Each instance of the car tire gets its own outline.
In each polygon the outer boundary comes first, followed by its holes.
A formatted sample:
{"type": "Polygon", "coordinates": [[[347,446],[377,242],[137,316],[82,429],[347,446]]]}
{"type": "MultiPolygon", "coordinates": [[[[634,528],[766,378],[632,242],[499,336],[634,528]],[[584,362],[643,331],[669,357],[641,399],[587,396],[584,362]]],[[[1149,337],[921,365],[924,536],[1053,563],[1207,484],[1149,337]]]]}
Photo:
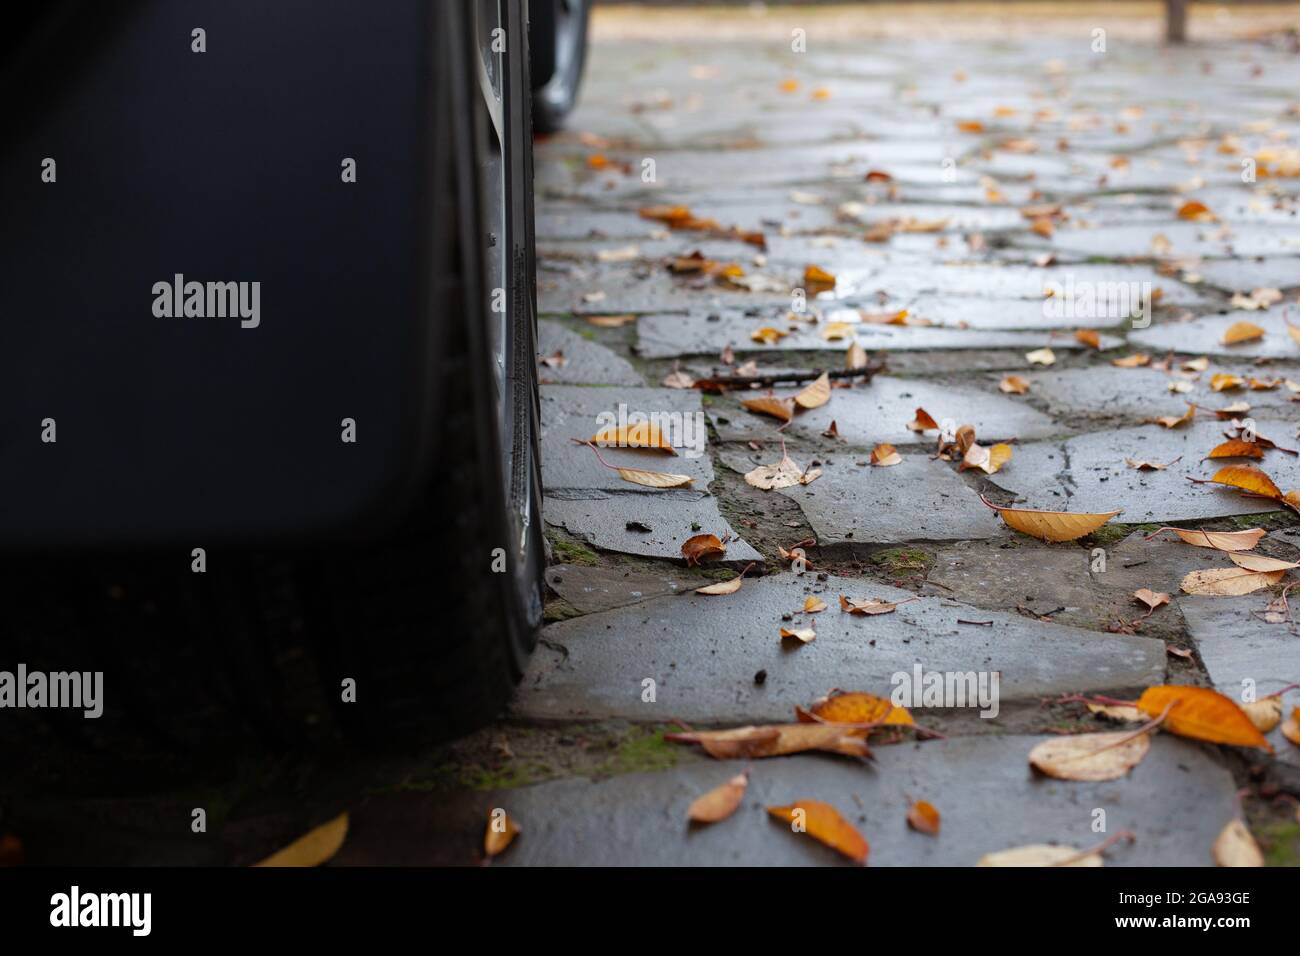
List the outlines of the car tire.
{"type": "Polygon", "coordinates": [[[590,0],[531,0],[534,45],[546,51],[538,57],[538,68],[534,72],[533,115],[534,127],[538,133],[550,134],[562,129],[575,104],[585,66],[590,8],[590,0]]]}

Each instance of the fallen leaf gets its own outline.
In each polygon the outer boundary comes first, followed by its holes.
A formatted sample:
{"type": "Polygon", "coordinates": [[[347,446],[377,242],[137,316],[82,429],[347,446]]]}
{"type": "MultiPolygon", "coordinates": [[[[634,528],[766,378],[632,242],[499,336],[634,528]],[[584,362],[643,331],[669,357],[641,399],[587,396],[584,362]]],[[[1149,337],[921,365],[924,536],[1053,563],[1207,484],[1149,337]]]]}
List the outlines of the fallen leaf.
{"type": "Polygon", "coordinates": [[[803,611],[807,613],[817,613],[827,609],[826,603],[814,595],[808,595],[805,599],[803,611]]]}
{"type": "Polygon", "coordinates": [[[769,345],[775,344],[790,333],[770,327],[763,327],[753,331],[750,336],[751,340],[769,345]]]}
{"type": "Polygon", "coordinates": [[[1007,526],[1030,536],[1050,542],[1072,541],[1091,533],[1105,524],[1121,511],[1105,513],[1072,513],[1045,511],[994,506],[990,504],[1000,515],[1007,526]]]}
{"type": "Polygon", "coordinates": [[[794,403],[805,409],[813,409],[826,404],[831,399],[831,387],[828,373],[824,373],[794,396],[794,403]]]}
{"type": "Polygon", "coordinates": [[[1211,377],[1209,385],[1212,391],[1217,392],[1234,389],[1239,387],[1243,384],[1244,380],[1240,377],[1236,375],[1227,373],[1217,373],[1211,377]]]}
{"type": "Polygon", "coordinates": [[[696,798],[689,806],[687,816],[690,821],[698,823],[715,823],[727,818],[736,810],[743,798],[748,785],[748,770],[733,777],[714,789],[696,798]]]}
{"type": "Polygon", "coordinates": [[[941,824],[940,814],[934,806],[926,801],[916,801],[910,807],[907,816],[907,822],[911,827],[919,832],[931,835],[938,835],[941,824]]]}
{"type": "Polygon", "coordinates": [[[1112,360],[1112,365],[1124,368],[1132,368],[1145,366],[1150,363],[1150,356],[1145,353],[1137,353],[1121,358],[1112,360]]]}
{"type": "Polygon", "coordinates": [[[712,596],[725,595],[735,593],[741,589],[744,576],[754,564],[750,563],[737,576],[728,580],[695,589],[695,593],[712,596]]]}
{"type": "Polygon", "coordinates": [[[836,284],[836,277],[832,274],[815,265],[810,265],[805,268],[804,283],[808,292],[815,296],[819,291],[833,290],[836,284]]]}
{"type": "Polygon", "coordinates": [[[888,602],[877,599],[859,600],[840,595],[840,605],[843,612],[861,615],[880,615],[894,612],[899,604],[905,602],[888,602]]]}
{"type": "Polygon", "coordinates": [[[316,867],[330,860],[342,846],[347,834],[350,816],[345,812],[326,823],[314,828],[285,847],[254,865],[258,867],[316,867]]]}
{"type": "Polygon", "coordinates": [[[869,845],[865,838],[830,804],[814,800],[800,800],[788,806],[767,807],[769,814],[794,826],[821,842],[860,864],[865,862],[869,853],[869,845]]]}
{"type": "Polygon", "coordinates": [[[1256,572],[1237,568],[1194,571],[1187,574],[1180,583],[1181,590],[1190,594],[1209,596],[1238,596],[1250,593],[1277,583],[1285,572],[1281,571],[1269,572],[1256,572]]]}
{"type": "Polygon", "coordinates": [[[865,740],[867,730],[827,723],[794,723],[796,724],[752,726],[716,731],[699,731],[665,734],[664,739],[671,742],[699,743],[708,754],[716,759],[766,758],[811,750],[822,750],[849,756],[869,757],[870,750],[865,740]]]}
{"type": "Polygon", "coordinates": [[[624,314],[622,315],[610,315],[586,316],[585,321],[594,326],[606,328],[617,328],[632,323],[636,322],[637,318],[636,314],[624,314]]]}
{"type": "Polygon", "coordinates": [[[1195,546],[1215,549],[1228,552],[1247,551],[1252,550],[1267,533],[1265,529],[1259,528],[1230,532],[1208,531],[1165,527],[1154,532],[1149,538],[1166,531],[1171,531],[1180,537],[1184,542],[1195,546]]]}
{"type": "Polygon", "coordinates": [[[1159,717],[1164,714],[1163,728],[1175,734],[1214,743],[1260,748],[1271,752],[1271,747],[1259,731],[1237,704],[1228,697],[1207,688],[1171,685],[1157,685],[1146,689],[1136,703],[1137,708],[1152,717],[1159,717]]]}
{"type": "Polygon", "coordinates": [[[964,120],[956,122],[957,127],[960,132],[975,134],[984,132],[985,128],[982,122],[975,120],[964,120]]]}
{"type": "Polygon", "coordinates": [[[1002,392],[1012,394],[1025,394],[1029,389],[1030,385],[1026,380],[1017,375],[1012,374],[1004,377],[999,384],[999,387],[1002,392]]]}
{"type": "Polygon", "coordinates": [[[1254,572],[1270,572],[1291,570],[1300,567],[1300,562],[1291,562],[1265,556],[1245,553],[1231,553],[1228,558],[1239,567],[1254,572]]]}
{"type": "Polygon", "coordinates": [[[1220,469],[1208,482],[1216,483],[1238,488],[1249,493],[1273,499],[1280,499],[1283,495],[1270,478],[1262,471],[1251,466],[1233,465],[1220,469]]]}
{"type": "Polygon", "coordinates": [[[987,474],[995,474],[1012,456],[1012,447],[1005,443],[998,443],[986,449],[976,444],[972,443],[964,454],[959,470],[964,470],[976,468],[987,474]]]}
{"type": "Polygon", "coordinates": [[[794,639],[804,644],[812,643],[816,636],[813,628],[792,629],[784,627],[780,629],[779,636],[783,639],[794,639]]]}
{"type": "Polygon", "coordinates": [[[855,341],[849,347],[846,352],[845,368],[848,370],[856,370],[866,368],[868,363],[868,357],[864,348],[855,341]]]}
{"type": "Polygon", "coordinates": [[[982,857],[976,865],[980,867],[1042,867],[1059,866],[1082,867],[1099,867],[1105,865],[1099,852],[1083,852],[1072,847],[1047,844],[1032,844],[987,854],[982,857]]]}
{"type": "Polygon", "coordinates": [[[1255,340],[1261,338],[1265,333],[1264,329],[1251,323],[1243,321],[1237,321],[1225,331],[1222,341],[1223,345],[1232,345],[1255,340]]]}
{"type": "Polygon", "coordinates": [[[1214,222],[1218,219],[1204,204],[1198,201],[1187,201],[1180,206],[1177,212],[1178,218],[1198,222],[1214,222]]]}
{"type": "MultiPolygon", "coordinates": [[[[820,336],[827,341],[836,341],[846,339],[854,339],[855,333],[853,324],[844,322],[829,322],[823,328],[820,336]]],[[[848,355],[852,358],[854,346],[850,346],[848,355]]],[[[865,367],[865,352],[863,352],[863,364],[865,367]]]]}
{"type": "Polygon", "coordinates": [[[908,710],[894,705],[890,700],[865,692],[833,692],[815,701],[810,709],[811,718],[830,723],[855,724],[914,725],[914,719],[908,710]]]}
{"type": "Polygon", "coordinates": [[[929,414],[922,408],[917,408],[915,414],[914,420],[906,426],[911,430],[918,433],[931,430],[938,430],[939,426],[929,414]]]}
{"type": "Polygon", "coordinates": [[[1212,854],[1216,865],[1226,867],[1261,867],[1265,865],[1263,855],[1257,843],[1247,827],[1240,819],[1234,818],[1225,826],[1212,845],[1212,854]]]}
{"type": "Polygon", "coordinates": [[[688,566],[698,566],[703,560],[720,556],[725,554],[726,548],[723,542],[715,535],[706,533],[695,535],[687,539],[681,546],[681,552],[686,561],[688,566]]]}
{"type": "Polygon", "coordinates": [[[1029,764],[1044,775],[1058,779],[1080,781],[1103,781],[1117,779],[1124,776],[1146,756],[1150,747],[1150,734],[1146,732],[1119,732],[1083,734],[1050,738],[1033,747],[1029,755],[1029,764]]]}
{"type": "Polygon", "coordinates": [[[487,827],[484,838],[484,851],[486,857],[492,858],[500,854],[509,846],[521,830],[514,821],[505,811],[500,811],[500,817],[496,816],[497,811],[492,809],[489,813],[487,827]]]}
{"type": "Polygon", "coordinates": [[[742,407],[753,412],[770,416],[785,422],[792,421],[794,413],[794,405],[792,399],[773,396],[762,396],[741,400],[742,407]]]}
{"type": "Polygon", "coordinates": [[[1128,467],[1142,471],[1161,471],[1167,469],[1171,464],[1175,463],[1178,459],[1163,464],[1130,458],[1126,458],[1125,461],[1128,467]]]}
{"type": "Polygon", "coordinates": [[[875,446],[871,453],[870,460],[873,466],[887,467],[901,464],[902,458],[894,446],[886,443],[882,443],[875,446]]]}
{"type": "Polygon", "coordinates": [[[805,483],[803,469],[786,455],[775,465],[760,465],[744,475],[745,481],[752,486],[764,490],[772,490],[791,487],[797,484],[805,483]]]}
{"type": "Polygon", "coordinates": [[[1259,459],[1264,458],[1264,452],[1259,442],[1246,441],[1239,439],[1233,439],[1220,444],[1212,449],[1204,458],[1209,459],[1232,458],[1239,457],[1259,459]]]}
{"type": "Polygon", "coordinates": [[[1281,696],[1270,696],[1248,703],[1241,703],[1241,707],[1251,721],[1261,733],[1266,734],[1272,731],[1282,721],[1283,707],[1281,696]]]}
{"type": "Polygon", "coordinates": [[[1054,353],[1050,348],[1045,347],[1025,354],[1026,360],[1033,364],[1037,364],[1045,366],[1049,366],[1055,363],[1056,359],[1054,353]]]}
{"type": "Polygon", "coordinates": [[[1189,403],[1187,410],[1181,417],[1168,416],[1164,416],[1149,420],[1150,422],[1158,424],[1168,429],[1172,429],[1192,421],[1196,414],[1197,408],[1196,404],[1189,403]]]}
{"type": "Polygon", "coordinates": [[[1090,329],[1080,329],[1075,332],[1076,340],[1089,347],[1095,349],[1100,349],[1100,336],[1097,331],[1090,329]]]}
{"type": "Polygon", "coordinates": [[[690,485],[694,481],[693,477],[685,475],[621,467],[616,467],[616,471],[624,480],[644,486],[658,488],[672,488],[690,485]]]}
{"type": "Polygon", "coordinates": [[[677,453],[663,437],[657,425],[651,422],[641,422],[630,425],[609,426],[601,430],[588,441],[602,447],[641,448],[661,450],[673,455],[677,453]]]}
{"type": "Polygon", "coordinates": [[[1294,707],[1291,715],[1282,726],[1282,732],[1288,741],[1297,746],[1300,746],[1300,707],[1294,707]]]}
{"type": "Polygon", "coordinates": [[[1153,611],[1159,607],[1170,603],[1170,594],[1163,592],[1155,592],[1146,588],[1134,592],[1133,597],[1138,601],[1146,605],[1153,611]]]}
{"type": "Polygon", "coordinates": [[[1144,722],[1149,719],[1133,705],[1111,705],[1088,703],[1087,708],[1091,714],[1104,717],[1109,720],[1120,722],[1144,722]]]}

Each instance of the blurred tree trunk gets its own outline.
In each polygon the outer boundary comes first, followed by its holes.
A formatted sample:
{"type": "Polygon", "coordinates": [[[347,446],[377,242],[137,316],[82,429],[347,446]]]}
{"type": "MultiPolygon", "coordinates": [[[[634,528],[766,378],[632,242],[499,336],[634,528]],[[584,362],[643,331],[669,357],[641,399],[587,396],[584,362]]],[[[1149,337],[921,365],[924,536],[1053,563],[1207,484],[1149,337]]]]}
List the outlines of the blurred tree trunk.
{"type": "Polygon", "coordinates": [[[1166,0],[1166,43],[1179,44],[1186,42],[1187,0],[1166,0]]]}

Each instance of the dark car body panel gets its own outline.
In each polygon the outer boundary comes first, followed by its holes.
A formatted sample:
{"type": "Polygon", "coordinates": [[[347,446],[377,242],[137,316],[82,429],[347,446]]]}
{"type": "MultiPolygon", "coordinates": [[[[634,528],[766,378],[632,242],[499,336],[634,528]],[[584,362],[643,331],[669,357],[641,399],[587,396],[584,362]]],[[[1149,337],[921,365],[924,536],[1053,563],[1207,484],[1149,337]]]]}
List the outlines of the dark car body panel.
{"type": "Polygon", "coordinates": [[[454,224],[434,202],[434,177],[447,176],[447,148],[434,141],[440,4],[409,0],[374,3],[309,0],[153,0],[62,5],[60,19],[27,24],[28,41],[2,65],[4,135],[0,153],[0,463],[7,489],[0,501],[0,548],[131,545],[202,538],[275,539],[374,531],[395,523],[426,484],[433,464],[440,329],[449,321],[436,282],[454,224]],[[235,317],[157,317],[153,287],[180,274],[194,282],[260,282],[260,317],[255,328],[235,317]],[[343,159],[356,159],[357,182],[342,182],[343,159]],[[206,30],[206,52],[191,51],[194,28],[206,30]],[[44,158],[57,162],[57,181],[42,182],[44,158]],[[356,422],[356,442],[342,441],[345,417],[356,422]],[[55,420],[57,442],[42,441],[45,419],[55,420]]]}

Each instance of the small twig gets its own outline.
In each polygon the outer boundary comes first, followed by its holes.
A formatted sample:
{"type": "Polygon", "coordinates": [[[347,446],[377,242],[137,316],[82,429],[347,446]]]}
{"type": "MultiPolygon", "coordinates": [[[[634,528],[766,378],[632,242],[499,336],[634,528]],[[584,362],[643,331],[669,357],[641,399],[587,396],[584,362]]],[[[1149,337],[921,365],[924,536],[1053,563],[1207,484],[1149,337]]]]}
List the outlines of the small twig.
{"type": "Polygon", "coordinates": [[[756,387],[770,387],[780,384],[797,384],[807,381],[812,381],[824,374],[833,380],[840,379],[851,379],[861,377],[869,380],[877,373],[883,371],[884,364],[875,364],[859,369],[847,369],[825,370],[820,369],[794,370],[766,375],[746,376],[729,376],[698,379],[693,386],[698,389],[740,389],[756,387]]]}

